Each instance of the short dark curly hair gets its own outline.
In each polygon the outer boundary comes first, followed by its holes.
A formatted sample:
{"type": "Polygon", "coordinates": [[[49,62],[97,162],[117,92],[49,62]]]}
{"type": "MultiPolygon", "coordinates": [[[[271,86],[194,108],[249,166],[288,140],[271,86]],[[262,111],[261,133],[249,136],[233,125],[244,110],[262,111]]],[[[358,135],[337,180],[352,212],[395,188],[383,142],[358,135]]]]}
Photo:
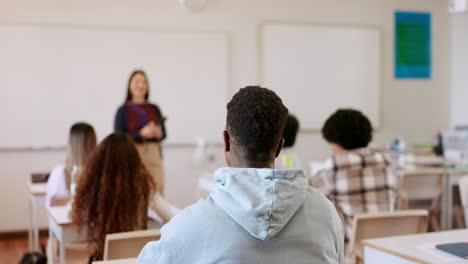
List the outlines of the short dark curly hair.
{"type": "Polygon", "coordinates": [[[347,150],[352,150],[365,147],[372,141],[372,135],[373,129],[370,121],[364,114],[359,111],[352,109],[339,109],[327,119],[322,129],[322,134],[326,141],[337,144],[347,150]]]}
{"type": "Polygon", "coordinates": [[[294,115],[290,114],[289,113],[283,132],[283,137],[285,141],[284,143],[284,147],[290,147],[294,146],[299,128],[299,124],[298,120],[294,115]]]}
{"type": "Polygon", "coordinates": [[[271,157],[272,153],[276,151],[276,147],[281,138],[288,114],[288,110],[284,105],[279,97],[271,90],[257,86],[248,86],[238,91],[227,105],[227,120],[226,128],[230,134],[234,144],[243,152],[247,159],[262,161],[268,161],[271,157]]]}

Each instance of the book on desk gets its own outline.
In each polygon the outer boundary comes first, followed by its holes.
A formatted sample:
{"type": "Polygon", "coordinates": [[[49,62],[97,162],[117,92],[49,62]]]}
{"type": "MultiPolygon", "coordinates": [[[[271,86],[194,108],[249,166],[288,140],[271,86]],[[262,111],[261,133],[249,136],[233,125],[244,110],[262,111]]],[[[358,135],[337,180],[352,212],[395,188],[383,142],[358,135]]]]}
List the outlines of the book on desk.
{"type": "Polygon", "coordinates": [[[468,242],[461,242],[457,243],[452,243],[436,245],[436,248],[443,251],[456,256],[460,257],[464,259],[468,259],[468,242]]]}

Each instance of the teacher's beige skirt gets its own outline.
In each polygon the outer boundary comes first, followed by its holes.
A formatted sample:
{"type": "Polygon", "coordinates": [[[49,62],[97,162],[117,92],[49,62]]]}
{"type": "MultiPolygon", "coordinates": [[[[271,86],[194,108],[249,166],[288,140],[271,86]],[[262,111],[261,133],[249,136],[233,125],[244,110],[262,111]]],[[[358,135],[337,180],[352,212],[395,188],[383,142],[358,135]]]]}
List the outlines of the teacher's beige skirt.
{"type": "Polygon", "coordinates": [[[164,169],[163,162],[161,158],[160,147],[159,143],[153,142],[149,142],[141,144],[136,144],[139,153],[144,165],[148,171],[153,177],[158,187],[158,191],[162,196],[164,193],[164,169]]]}

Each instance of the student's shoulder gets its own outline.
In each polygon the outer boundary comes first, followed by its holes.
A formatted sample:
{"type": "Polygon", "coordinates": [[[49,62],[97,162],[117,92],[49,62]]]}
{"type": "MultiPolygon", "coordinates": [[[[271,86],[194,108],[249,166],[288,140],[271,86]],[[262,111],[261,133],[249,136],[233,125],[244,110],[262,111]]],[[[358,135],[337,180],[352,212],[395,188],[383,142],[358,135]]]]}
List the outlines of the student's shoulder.
{"type": "Polygon", "coordinates": [[[202,230],[204,225],[209,225],[209,219],[212,219],[216,217],[217,211],[216,213],[217,208],[216,207],[210,198],[202,199],[190,206],[184,209],[172,218],[170,222],[166,224],[163,228],[166,233],[192,233],[198,230],[202,230]]]}
{"type": "Polygon", "coordinates": [[[337,235],[341,235],[343,227],[341,220],[335,206],[333,204],[322,192],[314,187],[308,187],[306,194],[306,198],[304,204],[304,210],[306,210],[306,214],[313,218],[317,222],[321,223],[325,226],[332,230],[337,235]]]}
{"type": "Polygon", "coordinates": [[[56,166],[51,170],[50,175],[50,177],[57,175],[61,175],[65,173],[65,164],[60,164],[56,166]]]}
{"type": "Polygon", "coordinates": [[[207,199],[203,199],[181,211],[176,215],[166,224],[162,227],[160,240],[151,242],[146,245],[140,254],[137,263],[186,263],[175,260],[184,257],[178,253],[182,251],[191,252],[196,248],[198,244],[193,244],[193,241],[203,240],[206,236],[206,231],[210,229],[210,224],[213,219],[216,219],[216,215],[213,214],[213,208],[210,201],[207,199]]]}
{"type": "Polygon", "coordinates": [[[60,164],[56,166],[50,171],[49,177],[47,183],[48,188],[52,186],[56,186],[61,182],[65,180],[65,164],[60,164]]]}
{"type": "Polygon", "coordinates": [[[335,207],[331,201],[327,198],[325,194],[318,189],[312,186],[308,186],[308,190],[307,188],[305,203],[308,208],[314,208],[314,210],[321,210],[322,212],[326,212],[330,214],[335,215],[336,211],[335,207]]]}
{"type": "Polygon", "coordinates": [[[313,186],[309,186],[307,187],[306,196],[306,202],[308,201],[320,204],[326,203],[329,200],[320,190],[313,186]]]}

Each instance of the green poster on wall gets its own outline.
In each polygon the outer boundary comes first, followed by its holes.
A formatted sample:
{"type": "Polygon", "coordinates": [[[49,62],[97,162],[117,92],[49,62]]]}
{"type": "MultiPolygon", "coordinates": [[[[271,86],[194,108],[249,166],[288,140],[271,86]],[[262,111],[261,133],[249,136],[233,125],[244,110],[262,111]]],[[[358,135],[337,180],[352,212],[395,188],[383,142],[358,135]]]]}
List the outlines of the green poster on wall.
{"type": "Polygon", "coordinates": [[[429,79],[431,76],[431,15],[427,13],[401,12],[395,12],[395,78],[414,78],[429,79]]]}

